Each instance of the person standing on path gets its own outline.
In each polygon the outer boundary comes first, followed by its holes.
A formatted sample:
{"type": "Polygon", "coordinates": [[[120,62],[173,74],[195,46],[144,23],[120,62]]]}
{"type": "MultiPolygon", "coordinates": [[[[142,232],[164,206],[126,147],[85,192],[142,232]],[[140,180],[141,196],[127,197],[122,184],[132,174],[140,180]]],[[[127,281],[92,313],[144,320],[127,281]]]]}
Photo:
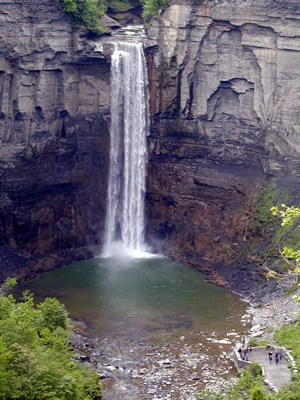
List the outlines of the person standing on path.
{"type": "Polygon", "coordinates": [[[275,357],[276,365],[278,365],[279,359],[279,355],[277,351],[276,350],[275,357]]]}
{"type": "Polygon", "coordinates": [[[240,356],[241,359],[243,359],[243,352],[241,347],[239,347],[238,352],[240,356]]]}
{"type": "Polygon", "coordinates": [[[269,354],[269,362],[271,365],[272,361],[272,351],[269,351],[268,356],[269,354]]]}

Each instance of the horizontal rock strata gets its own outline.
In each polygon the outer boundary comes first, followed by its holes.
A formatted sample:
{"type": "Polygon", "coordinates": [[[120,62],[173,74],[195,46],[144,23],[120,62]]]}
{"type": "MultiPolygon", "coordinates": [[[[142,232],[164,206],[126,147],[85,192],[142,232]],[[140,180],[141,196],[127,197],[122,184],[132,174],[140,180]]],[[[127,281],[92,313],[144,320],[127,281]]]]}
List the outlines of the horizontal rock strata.
{"type": "Polygon", "coordinates": [[[26,0],[19,3],[13,0],[1,1],[0,14],[0,127],[1,154],[0,169],[1,177],[0,200],[1,217],[0,232],[0,257],[4,270],[8,265],[21,266],[32,260],[32,268],[45,268],[52,267],[62,262],[62,258],[53,256],[65,251],[100,242],[104,223],[106,182],[108,164],[109,140],[107,121],[109,117],[109,63],[102,53],[103,48],[87,38],[85,32],[72,30],[70,22],[55,0],[26,0]]]}
{"type": "MultiPolygon", "coordinates": [[[[297,0],[249,0],[195,1],[172,0],[149,26],[146,50],[149,70],[151,123],[146,201],[148,239],[157,249],[200,266],[232,265],[240,254],[240,245],[252,234],[250,230],[254,200],[268,178],[279,180],[299,192],[300,160],[299,88],[300,84],[299,60],[300,13],[297,0]]],[[[54,0],[26,0],[19,4],[12,0],[2,0],[0,10],[0,170],[1,176],[0,199],[1,220],[0,227],[0,262],[6,274],[13,272],[15,266],[28,267],[26,274],[33,268],[52,268],[62,262],[88,253],[76,251],[89,245],[100,245],[103,237],[109,150],[109,125],[110,115],[109,84],[111,47],[108,38],[93,40],[83,31],[73,29],[68,18],[54,0]]]]}
{"type": "Polygon", "coordinates": [[[253,212],[253,200],[266,180],[271,177],[276,180],[281,176],[299,186],[300,168],[300,142],[299,103],[300,82],[299,61],[300,10],[297,0],[263,1],[254,0],[192,1],[171,0],[168,5],[151,24],[148,30],[150,41],[148,50],[152,117],[153,122],[149,143],[150,157],[148,183],[149,230],[154,236],[157,231],[171,253],[179,252],[182,258],[195,260],[196,265],[206,260],[211,264],[232,263],[237,253],[238,245],[246,239],[253,212]]]}

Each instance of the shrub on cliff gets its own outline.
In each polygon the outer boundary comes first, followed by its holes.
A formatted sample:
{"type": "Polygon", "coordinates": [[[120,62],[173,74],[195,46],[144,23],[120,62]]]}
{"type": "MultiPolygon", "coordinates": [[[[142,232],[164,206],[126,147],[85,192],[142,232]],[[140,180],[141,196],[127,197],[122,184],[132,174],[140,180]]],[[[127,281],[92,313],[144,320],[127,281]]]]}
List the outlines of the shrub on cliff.
{"type": "Polygon", "coordinates": [[[100,35],[104,33],[105,29],[100,25],[100,18],[104,13],[106,9],[106,0],[57,0],[62,7],[65,12],[68,13],[77,24],[85,26],[90,31],[100,35]]]}
{"type": "Polygon", "coordinates": [[[57,399],[64,400],[93,400],[101,398],[101,388],[96,374],[74,361],[72,352],[69,348],[68,336],[70,331],[65,307],[55,299],[47,299],[35,308],[32,294],[25,293],[23,301],[19,302],[11,295],[0,294],[0,399],[5,400],[13,399],[18,400],[53,400],[57,399]]]}
{"type": "Polygon", "coordinates": [[[160,8],[167,4],[168,0],[141,0],[141,2],[143,6],[143,18],[146,23],[150,21],[151,18],[157,14],[160,8]]]}
{"type": "MultiPolygon", "coordinates": [[[[57,0],[62,7],[64,11],[70,15],[76,24],[81,25],[85,27],[92,32],[101,35],[105,32],[105,28],[101,26],[100,19],[104,14],[108,6],[117,11],[124,11],[133,0],[57,0]]],[[[151,18],[157,14],[160,8],[167,4],[168,0],[138,0],[137,2],[141,4],[143,8],[143,12],[142,15],[145,22],[149,22],[151,18]]]]}
{"type": "MultiPolygon", "coordinates": [[[[286,206],[285,204],[281,204],[281,206],[272,207],[271,210],[272,214],[280,219],[281,223],[281,227],[279,228],[274,236],[276,245],[279,249],[280,256],[284,262],[285,267],[283,271],[280,272],[267,268],[267,276],[270,278],[280,278],[286,280],[292,278],[295,283],[299,283],[300,273],[300,244],[299,246],[300,238],[300,208],[293,206],[286,206]]],[[[300,297],[296,300],[300,301],[300,297]]]]}

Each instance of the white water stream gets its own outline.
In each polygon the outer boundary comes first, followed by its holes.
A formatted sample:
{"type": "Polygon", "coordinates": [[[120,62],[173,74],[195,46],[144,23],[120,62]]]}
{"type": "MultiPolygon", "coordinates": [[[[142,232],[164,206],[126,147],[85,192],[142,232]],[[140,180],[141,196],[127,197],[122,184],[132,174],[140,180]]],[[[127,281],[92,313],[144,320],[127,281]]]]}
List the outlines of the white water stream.
{"type": "Polygon", "coordinates": [[[103,251],[103,255],[107,257],[123,254],[138,256],[146,251],[144,235],[144,201],[146,170],[147,148],[146,138],[148,133],[149,122],[148,107],[148,85],[146,64],[144,56],[142,44],[138,43],[131,43],[119,42],[114,45],[114,51],[112,56],[111,83],[111,92],[110,163],[108,183],[105,242],[103,251]]]}

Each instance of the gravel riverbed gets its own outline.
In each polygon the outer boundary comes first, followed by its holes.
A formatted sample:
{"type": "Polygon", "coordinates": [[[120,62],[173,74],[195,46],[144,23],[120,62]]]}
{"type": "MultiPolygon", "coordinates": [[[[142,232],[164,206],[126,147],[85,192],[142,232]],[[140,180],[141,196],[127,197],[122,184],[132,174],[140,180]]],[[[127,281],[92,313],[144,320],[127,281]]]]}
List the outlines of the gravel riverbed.
{"type": "Polygon", "coordinates": [[[88,327],[83,323],[75,322],[75,334],[72,339],[73,347],[81,356],[81,361],[88,363],[97,370],[103,386],[105,400],[155,400],[161,399],[188,400],[194,400],[198,392],[207,389],[217,392],[225,390],[236,382],[234,365],[231,358],[231,349],[241,343],[243,338],[247,340],[251,337],[260,340],[265,339],[272,343],[274,331],[284,324],[294,321],[300,313],[300,304],[294,301],[294,295],[300,295],[300,289],[288,296],[282,288],[277,288],[277,290],[267,293],[261,298],[246,299],[249,305],[241,320],[245,328],[244,334],[228,331],[224,336],[197,331],[174,338],[173,334],[167,331],[163,333],[157,341],[144,337],[137,340],[126,337],[89,338],[86,334],[88,327]]]}
{"type": "Polygon", "coordinates": [[[231,358],[231,351],[233,346],[240,341],[247,330],[252,314],[247,312],[242,319],[246,330],[241,334],[233,330],[221,335],[214,332],[208,333],[200,331],[192,331],[188,334],[180,336],[174,336],[174,332],[160,332],[157,338],[142,337],[138,340],[125,337],[88,338],[85,334],[87,327],[82,323],[75,323],[76,334],[72,338],[73,347],[81,356],[81,361],[90,363],[97,370],[103,386],[105,400],[154,400],[159,399],[194,400],[198,392],[205,389],[219,390],[234,384],[236,371],[231,358]]]}

